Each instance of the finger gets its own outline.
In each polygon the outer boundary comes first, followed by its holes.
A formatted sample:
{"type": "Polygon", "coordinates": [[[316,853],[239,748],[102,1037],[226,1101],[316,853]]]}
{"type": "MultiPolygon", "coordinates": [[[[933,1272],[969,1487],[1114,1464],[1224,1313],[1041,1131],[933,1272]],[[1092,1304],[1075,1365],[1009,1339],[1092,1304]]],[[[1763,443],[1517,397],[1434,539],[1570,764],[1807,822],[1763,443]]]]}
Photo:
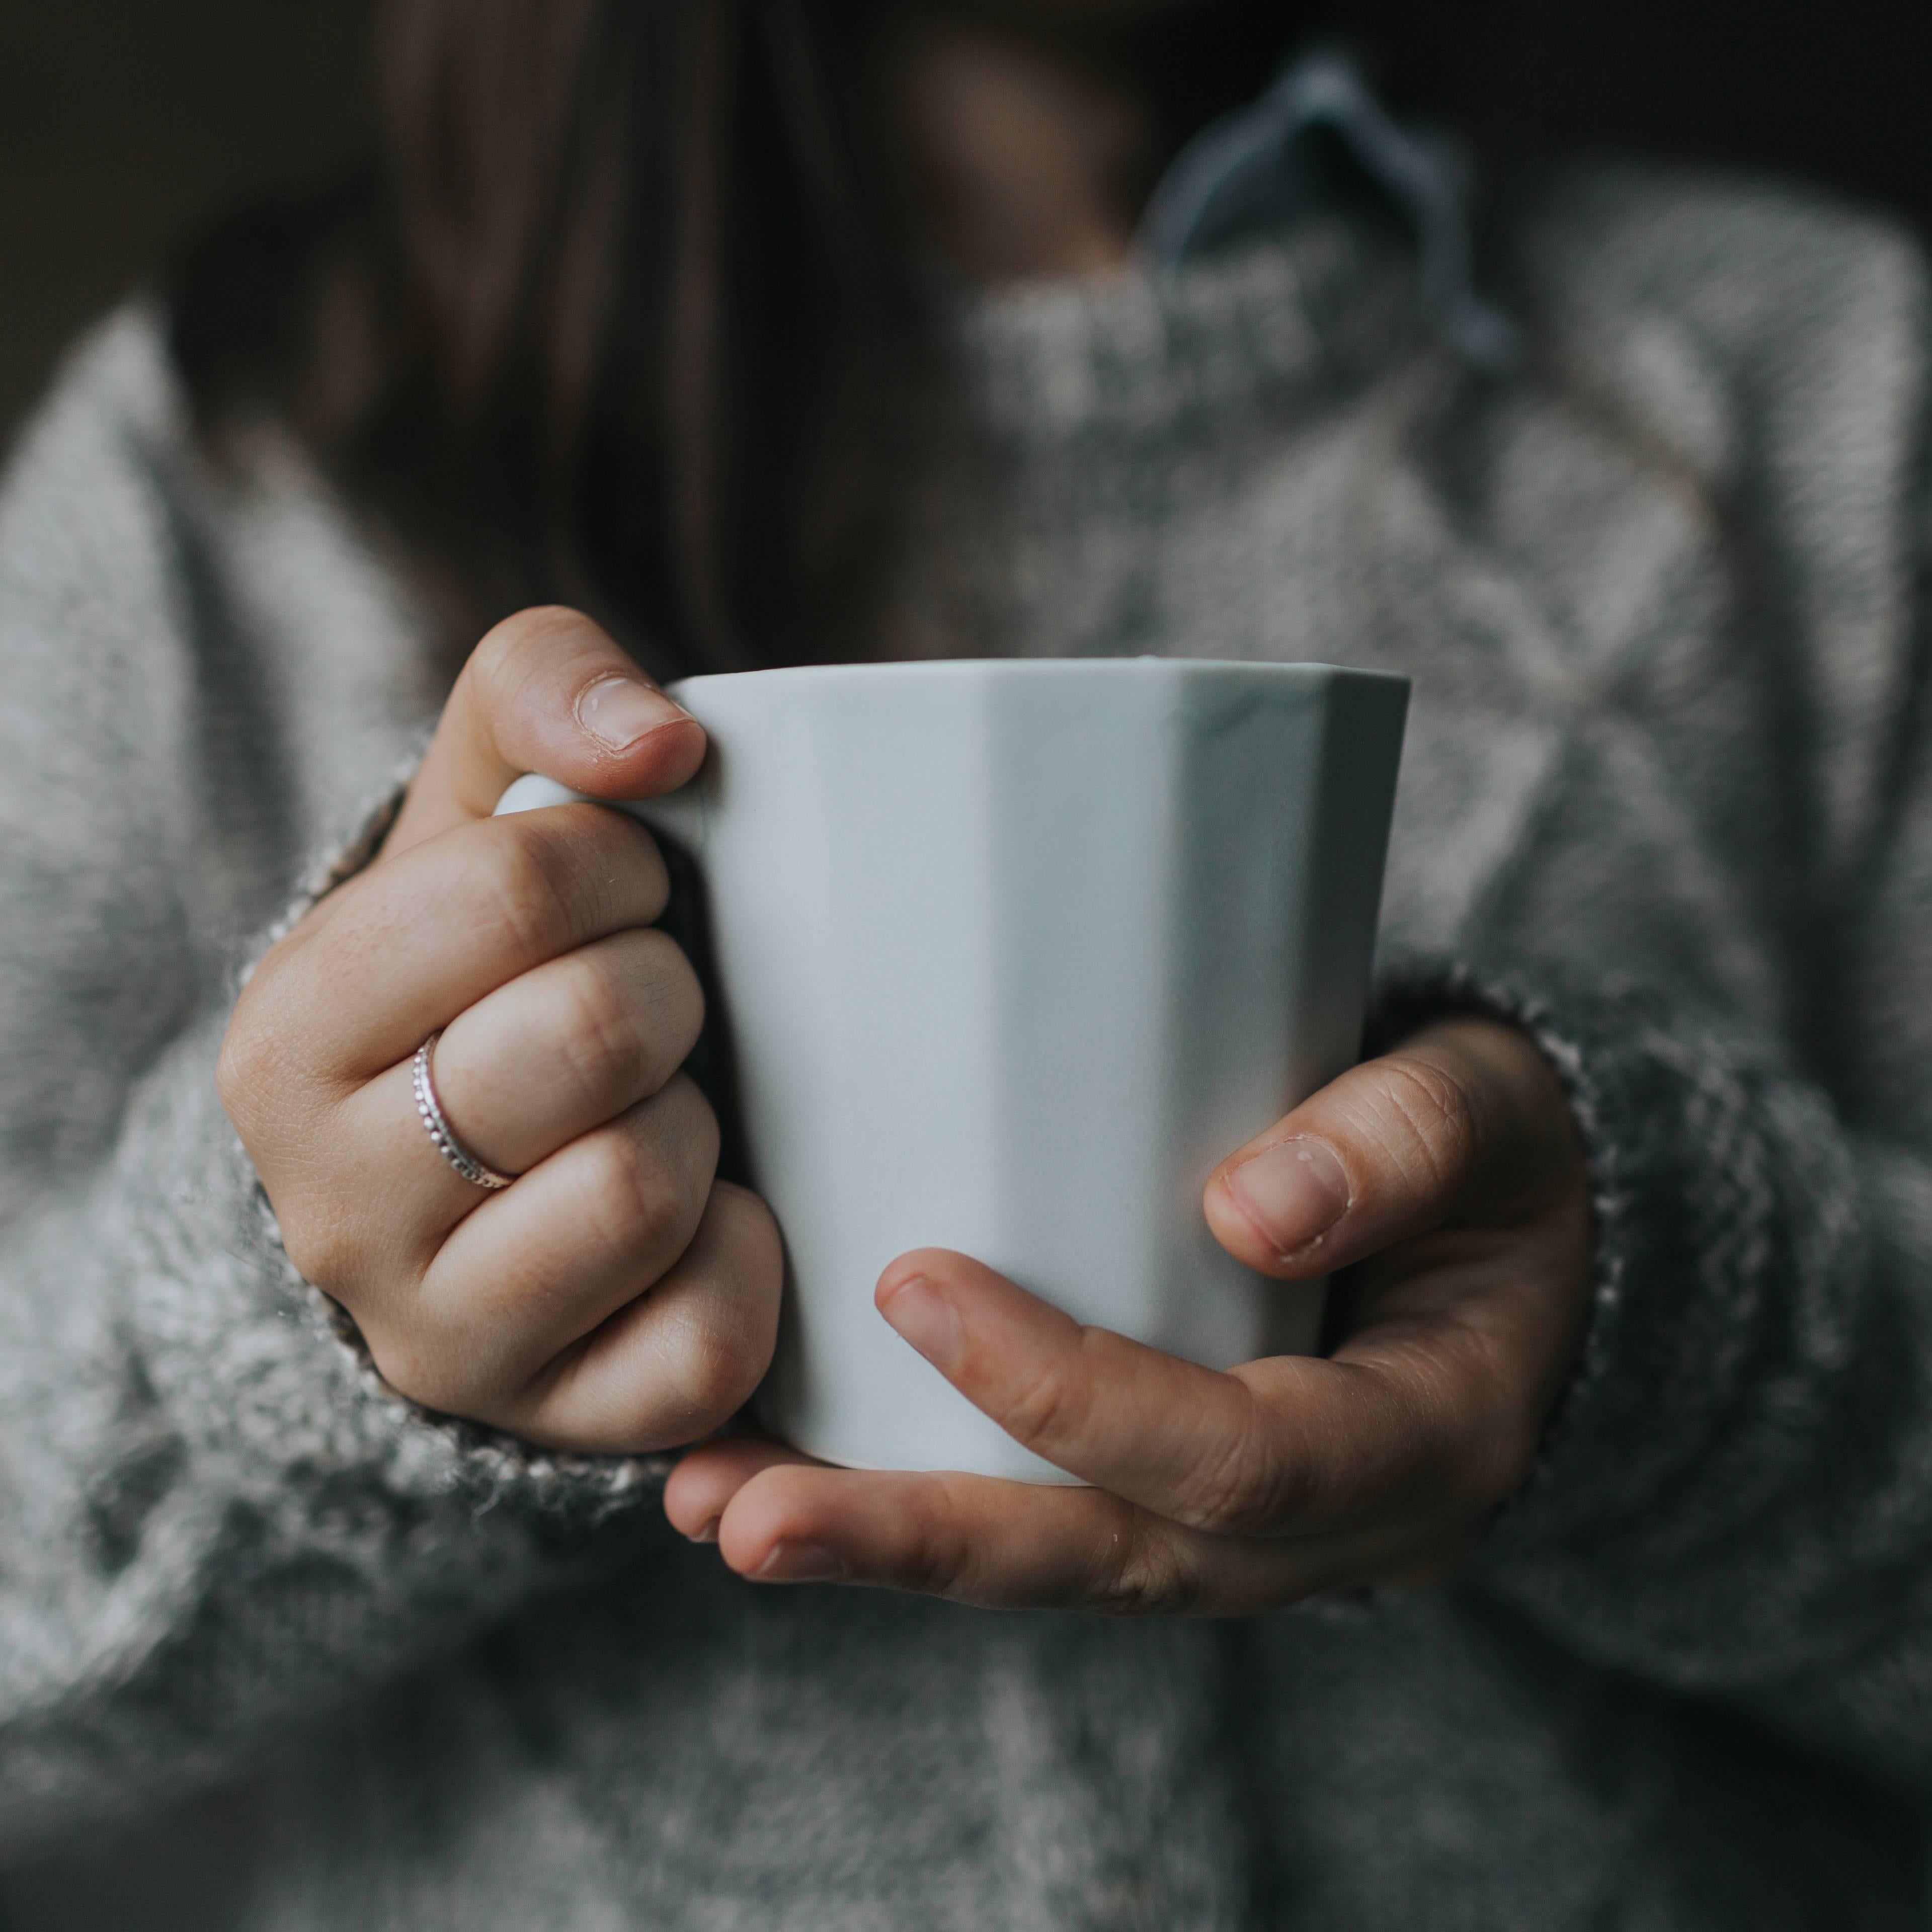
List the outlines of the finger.
{"type": "Polygon", "coordinates": [[[331,918],[304,927],[267,958],[244,997],[266,1029],[260,1048],[278,1084],[291,1065],[328,1084],[352,1088],[412,1055],[424,1040],[490,994],[535,968],[620,931],[647,926],[661,914],[668,896],[668,874],[656,845],[644,828],[626,816],[586,804],[485,820],[457,828],[370,874],[337,900],[331,918]]]}
{"type": "Polygon", "coordinates": [[[716,1542],[723,1514],[734,1497],[755,1476],[767,1468],[783,1466],[825,1466],[788,1445],[760,1436],[728,1434],[690,1450],[682,1460],[667,1482],[663,1502],[667,1519],[678,1532],[694,1542],[716,1542]]]}
{"type": "Polygon", "coordinates": [[[675,1268],[549,1368],[506,1424],[531,1441],[580,1454],[641,1454],[684,1445],[722,1426],[746,1404],[769,1366],[776,1339],[783,1276],[782,1251],[776,1224],[762,1202],[747,1190],[722,1183],[714,1188],[694,1236],[675,1268]]]}
{"type": "Polygon", "coordinates": [[[1510,1385],[1480,1330],[1387,1341],[1358,1359],[1272,1358],[1222,1374],[1167,1355],[1105,1330],[1086,1328],[969,1258],[931,1250],[901,1258],[881,1277],[877,1304],[891,1324],[969,1400],[1025,1447],[1064,1471],[1173,1521],[1211,1533],[1282,1538],[1332,1532],[1427,1509],[1487,1507],[1514,1486],[1534,1448],[1532,1419],[1510,1405],[1510,1385]]]}
{"type": "MultiPolygon", "coordinates": [[[[673,1268],[694,1238],[710,1192],[718,1140],[715,1116],[692,1082],[681,1076],[616,1121],[568,1145],[497,1195],[470,1194],[456,1204],[465,1216],[444,1236],[425,1230],[429,1252],[362,1291],[352,1309],[386,1379],[424,1406],[509,1425],[532,1384],[560,1357],[673,1268]]],[[[405,1211],[398,1201],[394,1212],[360,1216],[366,1224],[395,1225],[405,1211]]],[[[364,1264],[361,1279],[375,1282],[380,1270],[364,1264]]]]}
{"type": "Polygon", "coordinates": [[[1223,1162],[1207,1183],[1203,1207],[1215,1238],[1237,1258],[1263,1273],[1288,1280],[1326,1273],[1457,1217],[1505,1220],[1528,1210],[1556,1180],[1575,1134],[1556,1075],[1526,1034],[1490,1020],[1461,1020],[1428,1030],[1394,1052],[1352,1069],[1223,1162]]]}
{"type": "Polygon", "coordinates": [[[677,788],[695,774],[706,748],[702,728],[657,688],[601,627],[575,611],[550,607],[520,612],[496,626],[476,648],[459,677],[400,818],[385,844],[386,860],[461,823],[489,816],[506,788],[520,776],[537,772],[596,797],[617,800],[652,796],[677,788]]]}
{"type": "MultiPolygon", "coordinates": [[[[521,976],[460,1016],[436,1042],[429,1072],[445,1124],[464,1149],[486,1166],[513,1177],[527,1172],[569,1142],[614,1120],[664,1088],[689,1052],[703,1020],[703,992],[682,952],[667,935],[648,929],[616,934],[521,976]]],[[[366,1221],[373,1211],[389,1238],[386,1252],[367,1258],[387,1276],[422,1268],[425,1254],[484,1198],[443,1158],[425,1131],[416,1103],[413,1055],[340,1100],[322,1129],[337,1155],[328,1173],[310,1177],[366,1221]]],[[[308,1190],[299,1175],[283,1185],[284,1201],[300,1204],[308,1190]]]]}
{"type": "Polygon", "coordinates": [[[696,1043],[704,1018],[704,998],[697,976],[676,944],[662,932],[630,930],[583,946],[521,975],[455,1018],[436,1043],[433,1071],[440,1104],[452,1130],[472,1156],[496,1170],[514,1175],[662,1088],[696,1043]]]}
{"type": "MultiPolygon", "coordinates": [[[[723,1559],[742,1576],[765,1583],[830,1582],[888,1586],[987,1607],[1056,1609],[1120,1614],[1247,1615],[1326,1592],[1364,1586],[1399,1574],[1437,1574],[1445,1534],[1439,1522],[1408,1522],[1289,1542],[1211,1536],[1165,1520],[1096,1490],[1027,1485],[961,1474],[874,1474],[779,1462],[753,1469],[724,1506],[716,1533],[723,1559]]],[[[717,1466],[721,1450],[708,1448],[695,1454],[717,1466]]]]}

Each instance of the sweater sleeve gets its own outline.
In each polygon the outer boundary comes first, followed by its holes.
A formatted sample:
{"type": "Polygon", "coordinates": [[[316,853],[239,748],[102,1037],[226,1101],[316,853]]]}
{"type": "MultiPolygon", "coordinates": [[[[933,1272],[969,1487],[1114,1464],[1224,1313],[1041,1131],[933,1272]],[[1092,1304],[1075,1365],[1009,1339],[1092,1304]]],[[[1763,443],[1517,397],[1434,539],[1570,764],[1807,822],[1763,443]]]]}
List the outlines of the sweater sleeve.
{"type": "MultiPolygon", "coordinates": [[[[1500,1516],[1473,1580],[1591,1660],[1744,1710],[1880,1776],[1932,1793],[1932,628],[1922,608],[1902,624],[1883,682],[1896,700],[1842,762],[1855,763],[1868,831],[1797,916],[1810,992],[1787,1027],[1664,971],[1605,976],[1584,957],[1553,962],[1505,944],[1497,970],[1414,971],[1390,988],[1380,1024],[1386,1034],[1445,1008],[1486,1010],[1527,1027],[1564,1081],[1586,1143],[1594,1190],[1597,1246],[1594,1312],[1581,1364],[1550,1426],[1532,1481],[1500,1516]]],[[[1900,517],[1921,557],[1932,554],[1932,512],[1922,502],[1900,517]]]]}
{"type": "Polygon", "coordinates": [[[236,976],[235,854],[262,848],[263,829],[209,809],[211,748],[243,704],[245,655],[210,629],[212,607],[152,397],[152,351],[123,332],[93,350],[22,444],[0,499],[0,1846],[10,1852],[238,1767],[272,1727],[327,1706],[581,1568],[620,1531],[611,1518],[653,1488],[653,1465],[553,1458],[412,1408],[380,1386],[284,1258],[253,1172],[217,1102],[212,1075],[236,976]]]}
{"type": "Polygon", "coordinates": [[[1581,1363],[1552,1422],[1532,1480],[1500,1515],[1470,1580],[1592,1662],[1748,1711],[1880,1776],[1932,1791],[1932,1162],[1924,1145],[1858,1132],[1820,1087],[1799,1076],[1774,1041],[1636,986],[1590,984],[1556,967],[1527,965],[1506,974],[1420,974],[1393,989],[1384,1019],[1397,1033],[1423,1016],[1454,1009],[1491,1012],[1530,1030],[1564,1081],[1588,1149],[1598,1226],[1593,1315],[1581,1363]]]}

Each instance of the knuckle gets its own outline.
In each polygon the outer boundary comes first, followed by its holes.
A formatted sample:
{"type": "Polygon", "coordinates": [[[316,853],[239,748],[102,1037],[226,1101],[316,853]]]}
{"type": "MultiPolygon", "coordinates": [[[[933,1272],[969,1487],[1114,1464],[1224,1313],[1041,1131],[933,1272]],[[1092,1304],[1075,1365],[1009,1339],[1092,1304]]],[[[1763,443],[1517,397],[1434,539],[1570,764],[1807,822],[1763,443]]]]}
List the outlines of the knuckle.
{"type": "Polygon", "coordinates": [[[1204,1588],[1199,1569],[1176,1540],[1144,1522],[1138,1522],[1117,1533],[1115,1545],[1102,1571],[1093,1606],[1103,1613],[1122,1616],[1186,1614],[1200,1606],[1204,1588]]]}
{"type": "Polygon", "coordinates": [[[663,1442],[691,1441],[728,1421],[748,1400],[770,1366],[776,1338],[782,1277],[782,1256],[770,1216],[755,1198],[734,1189],[718,1197],[732,1223],[718,1232],[716,1276],[700,1294],[683,1298],[653,1351],[658,1367],[651,1430],[663,1442]]]}
{"type": "Polygon", "coordinates": [[[644,1001],[649,1012],[650,1034],[675,1046],[675,1064],[680,1064],[695,1042],[706,1018],[706,1000],[701,981],[683,949],[668,934],[652,928],[638,936],[650,971],[644,1001]]]}
{"type": "Polygon", "coordinates": [[[564,976],[560,992],[565,1013],[560,1043],[562,1065],[585,1102],[594,1106],[626,1101],[642,1088],[650,1054],[638,1016],[622,986],[602,962],[578,957],[564,976]]]}
{"type": "Polygon", "coordinates": [[[560,632],[582,626],[587,620],[563,607],[542,606],[515,613],[494,626],[473,650],[466,669],[479,703],[489,715],[515,701],[525,689],[536,664],[544,656],[545,648],[560,632]]]}
{"type": "Polygon", "coordinates": [[[1307,1517],[1317,1499],[1306,1460],[1285,1453],[1284,1446],[1276,1441],[1258,1404],[1250,1403],[1246,1418],[1216,1454],[1192,1472],[1181,1488],[1175,1517],[1191,1527],[1213,1533],[1240,1534],[1267,1533],[1307,1517]]]}
{"type": "Polygon", "coordinates": [[[485,847],[477,881],[482,919],[501,934],[519,956],[547,959],[566,950],[574,934],[575,868],[568,843],[557,836],[541,814],[525,814],[494,821],[501,829],[485,847]]]}
{"type": "Polygon", "coordinates": [[[667,1372],[686,1440],[715,1428],[736,1414],[753,1394],[770,1361],[770,1337],[762,1323],[746,1318],[744,1311],[717,1302],[700,1317],[685,1324],[675,1345],[665,1351],[667,1372]]]}
{"type": "Polygon", "coordinates": [[[1015,1385],[1000,1403],[998,1419],[1003,1427],[1023,1445],[1038,1451],[1076,1437],[1082,1432],[1089,1405],[1082,1383],[1060,1367],[1048,1366],[1015,1385]]]}
{"type": "Polygon", "coordinates": [[[655,1150],[632,1134],[620,1130],[603,1133],[593,1142],[595,1167],[591,1178],[592,1197],[603,1218],[604,1236],[612,1247],[656,1250],[682,1227],[688,1215],[684,1193],[655,1150]]]}
{"type": "Polygon", "coordinates": [[[898,1586],[916,1594],[970,1602],[976,1597],[973,1562],[961,1539],[954,1535],[926,1534],[918,1536],[903,1564],[898,1586]]]}
{"type": "Polygon", "coordinates": [[[919,1593],[970,1602],[986,1595],[978,1556],[971,1538],[953,1526],[965,1520],[968,1512],[959,1504],[957,1482],[943,1475],[935,1478],[930,1491],[923,1495],[914,1524],[899,1580],[902,1586],[919,1593]]]}
{"type": "Polygon", "coordinates": [[[1380,1094],[1384,1102],[1384,1134],[1392,1151],[1406,1166],[1418,1168],[1433,1183],[1443,1184],[1466,1166],[1473,1148],[1476,1129],[1474,1108],[1467,1088],[1452,1073],[1435,1062],[1418,1056],[1397,1054],[1382,1063],[1380,1094]]]}

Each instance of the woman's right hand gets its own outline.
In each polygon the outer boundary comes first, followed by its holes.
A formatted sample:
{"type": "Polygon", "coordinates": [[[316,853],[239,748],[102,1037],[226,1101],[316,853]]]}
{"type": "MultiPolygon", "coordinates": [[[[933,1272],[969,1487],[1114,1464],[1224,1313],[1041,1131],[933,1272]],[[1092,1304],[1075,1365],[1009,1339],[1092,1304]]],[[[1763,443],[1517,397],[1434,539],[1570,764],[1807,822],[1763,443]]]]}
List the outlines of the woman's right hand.
{"type": "Polygon", "coordinates": [[[294,1266],[350,1311],[385,1380],[406,1397],[554,1448],[585,1453],[645,1452],[690,1443],[722,1426],[747,1399],[770,1361],[782,1273],[776,1226],[755,1196],[715,1178],[719,1132],[710,1105],[680,1068],[699,1033],[703,995],[683,954],[651,924],[665,905],[667,872],[650,835],[629,817],[590,804],[492,818],[499,796],[518,776],[536,770],[602,799],[641,798],[674,790],[694,775],[706,749],[702,728],[652,688],[608,635],[575,613],[539,609],[507,620],[478,646],[454,689],[433,745],[377,862],[325,898],[261,963],[238,1004],[220,1057],[220,1094],[268,1194],[294,1266]],[[413,1101],[412,1060],[435,1033],[434,1085],[446,1118],[469,1152],[515,1183],[488,1194],[454,1172],[426,1135],[413,1101]]]}

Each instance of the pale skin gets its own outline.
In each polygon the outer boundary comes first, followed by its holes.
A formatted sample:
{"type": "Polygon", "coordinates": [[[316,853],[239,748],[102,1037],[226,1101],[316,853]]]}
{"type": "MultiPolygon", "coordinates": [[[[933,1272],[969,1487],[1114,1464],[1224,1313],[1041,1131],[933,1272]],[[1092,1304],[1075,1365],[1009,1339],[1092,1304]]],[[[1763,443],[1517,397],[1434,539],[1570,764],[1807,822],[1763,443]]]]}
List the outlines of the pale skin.
{"type": "MultiPolygon", "coordinates": [[[[896,1260],[877,1284],[879,1315],[993,1419],[1085,1486],[832,1470],[755,1436],[722,1435],[765,1371],[776,1329],[782,1268],[777,1229],[757,1198],[716,1178],[717,1123],[680,1066],[701,1024],[702,992],[676,946],[652,928],[667,892],[662,861],[634,820],[589,805],[493,820],[502,790],[534,770],[602,799],[651,796],[683,784],[704,758],[704,734],[586,619],[540,610],[501,625],[472,656],[380,859],[321,904],[263,962],[239,1003],[221,1060],[221,1094],[274,1204],[292,1259],[354,1316],[384,1377],[404,1396],[558,1448],[597,1454],[692,1449],[665,1492],[670,1522],[757,1582],[881,1584],[983,1604],[1206,1613],[1251,1612],[1326,1592],[1437,1580],[1451,1573],[1527,1472],[1585,1328],[1592,1244],[1588,1187],[1559,1083],[1526,1035],[1486,1018],[1445,1018],[1344,1076],[1226,1158],[1205,1185],[1201,1210],[1220,1244],[1262,1275],[1286,1283],[1348,1268],[1341,1336],[1328,1359],[1278,1358],[1216,1373],[1074,1322],[967,1256],[928,1249],[896,1260]],[[413,1112],[410,1059],[437,1030],[436,1084],[448,1118],[473,1153],[516,1182],[486,1196],[444,1166],[413,1112]]],[[[998,141],[979,108],[931,113],[934,235],[980,276],[1108,272],[1131,244],[1135,104],[1115,74],[1080,73],[1082,32],[1163,2],[1063,1],[920,13],[887,57],[912,104],[994,102],[998,141]]]]}

